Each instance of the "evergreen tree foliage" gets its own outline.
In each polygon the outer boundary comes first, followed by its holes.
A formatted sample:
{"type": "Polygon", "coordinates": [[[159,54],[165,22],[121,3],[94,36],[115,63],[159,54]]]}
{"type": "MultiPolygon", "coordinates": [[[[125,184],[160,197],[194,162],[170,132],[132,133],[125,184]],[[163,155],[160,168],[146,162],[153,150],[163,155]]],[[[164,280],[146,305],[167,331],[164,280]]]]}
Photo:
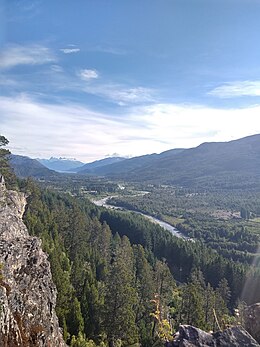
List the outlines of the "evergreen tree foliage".
{"type": "Polygon", "coordinates": [[[117,239],[117,242],[115,246],[115,253],[110,268],[106,285],[105,308],[105,319],[104,323],[106,328],[109,344],[109,346],[115,346],[118,340],[124,341],[123,345],[130,345],[138,341],[138,335],[135,323],[136,319],[136,314],[134,309],[137,303],[137,294],[134,285],[134,258],[132,248],[129,240],[124,236],[119,244],[117,239]]]}
{"type": "Polygon", "coordinates": [[[220,323],[225,318],[233,304],[231,299],[235,300],[233,288],[237,289],[237,283],[243,282],[243,270],[235,264],[226,261],[199,243],[185,242],[174,237],[159,227],[141,217],[127,213],[120,213],[112,211],[96,210],[87,199],[76,199],[69,195],[46,190],[41,190],[29,179],[22,187],[29,193],[27,209],[24,218],[30,233],[42,238],[44,249],[48,252],[54,281],[58,291],[56,310],[65,339],[69,345],[76,347],[101,346],[127,346],[138,343],[145,347],[163,343],[170,339],[173,329],[177,329],[179,323],[192,324],[204,329],[216,329],[213,313],[213,308],[220,323]],[[180,267],[182,282],[176,285],[173,274],[180,280],[180,267]],[[227,275],[230,285],[224,279],[227,275]]]}
{"type": "Polygon", "coordinates": [[[9,188],[13,189],[17,187],[17,180],[9,164],[9,157],[11,153],[8,149],[4,148],[3,147],[7,146],[9,142],[3,135],[0,135],[0,175],[4,176],[5,181],[7,188],[9,188]]]}

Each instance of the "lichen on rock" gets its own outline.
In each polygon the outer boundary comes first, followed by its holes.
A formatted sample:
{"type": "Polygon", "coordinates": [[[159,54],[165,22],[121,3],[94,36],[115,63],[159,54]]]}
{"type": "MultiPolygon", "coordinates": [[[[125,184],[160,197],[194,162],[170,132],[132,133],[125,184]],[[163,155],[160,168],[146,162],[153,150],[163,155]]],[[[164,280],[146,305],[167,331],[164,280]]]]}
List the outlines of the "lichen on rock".
{"type": "Polygon", "coordinates": [[[14,346],[29,347],[35,346],[44,347],[61,347],[66,346],[63,340],[55,310],[57,291],[52,279],[50,267],[47,256],[43,251],[41,247],[41,241],[36,237],[29,236],[27,229],[22,220],[22,216],[26,205],[26,199],[24,194],[6,189],[3,181],[1,178],[0,187],[0,264],[2,264],[2,279],[0,279],[0,347],[16,347],[14,346]]]}

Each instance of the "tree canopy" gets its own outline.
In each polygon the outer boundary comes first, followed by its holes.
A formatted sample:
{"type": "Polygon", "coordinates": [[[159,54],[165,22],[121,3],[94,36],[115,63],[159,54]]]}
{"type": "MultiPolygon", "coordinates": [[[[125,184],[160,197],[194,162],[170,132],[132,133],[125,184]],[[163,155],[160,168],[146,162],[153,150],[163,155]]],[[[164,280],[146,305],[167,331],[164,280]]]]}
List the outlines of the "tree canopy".
{"type": "Polygon", "coordinates": [[[1,135],[0,136],[0,175],[4,176],[5,180],[6,183],[8,188],[14,188],[14,187],[16,184],[16,179],[10,166],[9,161],[9,155],[11,154],[9,150],[3,147],[7,146],[9,143],[8,139],[5,136],[1,135]]]}

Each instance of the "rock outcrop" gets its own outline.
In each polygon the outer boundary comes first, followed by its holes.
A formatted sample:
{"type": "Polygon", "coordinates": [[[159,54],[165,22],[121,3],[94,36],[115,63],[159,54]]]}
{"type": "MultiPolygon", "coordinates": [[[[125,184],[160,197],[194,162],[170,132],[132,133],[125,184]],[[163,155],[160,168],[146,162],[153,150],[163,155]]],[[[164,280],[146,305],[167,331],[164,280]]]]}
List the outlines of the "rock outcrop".
{"type": "Polygon", "coordinates": [[[56,289],[51,277],[50,265],[47,259],[47,255],[42,251],[41,242],[38,238],[29,236],[27,229],[22,220],[22,216],[26,205],[26,201],[25,196],[21,193],[6,190],[3,179],[0,176],[0,263],[2,267],[0,279],[0,347],[31,347],[35,346],[40,347],[62,347],[66,346],[63,340],[55,311],[56,297],[56,289]]]}
{"type": "Polygon", "coordinates": [[[240,326],[233,327],[228,329],[211,334],[189,325],[184,325],[179,327],[179,331],[176,335],[174,341],[171,345],[171,347],[219,347],[217,346],[226,347],[260,347],[256,340],[244,329],[240,326]]]}
{"type": "Polygon", "coordinates": [[[243,313],[244,317],[244,322],[246,330],[260,343],[260,303],[255,303],[255,304],[248,306],[243,313]]]}

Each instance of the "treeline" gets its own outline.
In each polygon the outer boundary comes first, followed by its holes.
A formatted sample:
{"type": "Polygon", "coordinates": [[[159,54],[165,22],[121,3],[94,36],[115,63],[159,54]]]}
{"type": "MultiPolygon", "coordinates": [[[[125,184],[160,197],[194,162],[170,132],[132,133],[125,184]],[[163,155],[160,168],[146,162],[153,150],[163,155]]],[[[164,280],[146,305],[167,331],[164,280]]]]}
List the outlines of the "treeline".
{"type": "MultiPolygon", "coordinates": [[[[208,282],[215,288],[223,277],[227,279],[232,292],[231,301],[231,306],[234,308],[242,292],[246,280],[250,277],[251,283],[255,286],[260,285],[260,274],[257,266],[253,269],[246,264],[241,263],[225,257],[208,247],[202,242],[198,241],[194,242],[183,240],[174,236],[169,232],[152,223],[135,213],[111,211],[112,210],[104,210],[101,214],[101,221],[106,221],[113,230],[121,235],[127,235],[132,243],[138,242],[146,249],[150,250],[154,255],[160,259],[166,259],[168,265],[175,278],[180,282],[187,281],[194,267],[201,270],[205,278],[206,282],[208,282]]],[[[251,303],[256,302],[260,300],[260,293],[257,291],[250,293],[250,298],[245,295],[243,299],[251,303]]]]}
{"type": "Polygon", "coordinates": [[[229,275],[227,268],[237,281],[236,271],[221,259],[207,254],[207,250],[196,243],[182,242],[152,223],[131,214],[101,211],[85,199],[80,201],[68,195],[41,190],[29,181],[20,188],[30,193],[24,219],[30,234],[41,237],[44,249],[49,255],[53,277],[58,293],[56,310],[65,339],[68,344],[75,347],[102,346],[130,346],[138,343],[144,346],[161,345],[172,338],[172,333],[180,323],[192,324],[205,329],[217,329],[216,322],[213,318],[213,309],[221,326],[230,321],[230,308],[232,308],[232,291],[236,289],[233,279],[230,284],[223,278],[229,275]],[[176,284],[173,275],[174,273],[180,283],[176,284]],[[224,268],[217,264],[221,260],[224,268]],[[216,271],[220,271],[219,277],[216,271]]]}
{"type": "Polygon", "coordinates": [[[218,210],[227,210],[240,213],[242,209],[246,209],[253,216],[260,216],[260,190],[253,190],[255,191],[237,189],[232,191],[223,189],[222,190],[210,191],[205,188],[203,189],[197,189],[194,187],[189,189],[185,188],[180,188],[173,186],[151,186],[153,187],[142,185],[141,189],[146,190],[150,190],[150,194],[135,196],[126,196],[119,199],[124,203],[128,203],[136,208],[143,209],[145,208],[148,213],[161,214],[163,210],[165,214],[171,215],[178,214],[183,211],[193,211],[207,213],[211,213],[218,210]]]}
{"type": "Polygon", "coordinates": [[[149,194],[142,196],[127,196],[110,199],[109,203],[129,209],[146,213],[165,221],[173,225],[179,230],[188,236],[200,241],[215,250],[225,258],[244,264],[251,264],[257,254],[260,240],[259,230],[259,223],[248,219],[254,216],[258,216],[260,203],[260,193],[256,192],[238,192],[198,193],[193,190],[181,189],[175,189],[172,187],[156,188],[149,194]]]}
{"type": "Polygon", "coordinates": [[[108,180],[104,178],[92,177],[84,176],[76,174],[70,174],[62,173],[62,175],[49,177],[45,179],[40,181],[41,186],[45,188],[49,188],[57,190],[61,192],[69,192],[74,195],[80,196],[89,193],[95,195],[95,194],[114,193],[118,191],[118,184],[114,182],[108,180]]]}

